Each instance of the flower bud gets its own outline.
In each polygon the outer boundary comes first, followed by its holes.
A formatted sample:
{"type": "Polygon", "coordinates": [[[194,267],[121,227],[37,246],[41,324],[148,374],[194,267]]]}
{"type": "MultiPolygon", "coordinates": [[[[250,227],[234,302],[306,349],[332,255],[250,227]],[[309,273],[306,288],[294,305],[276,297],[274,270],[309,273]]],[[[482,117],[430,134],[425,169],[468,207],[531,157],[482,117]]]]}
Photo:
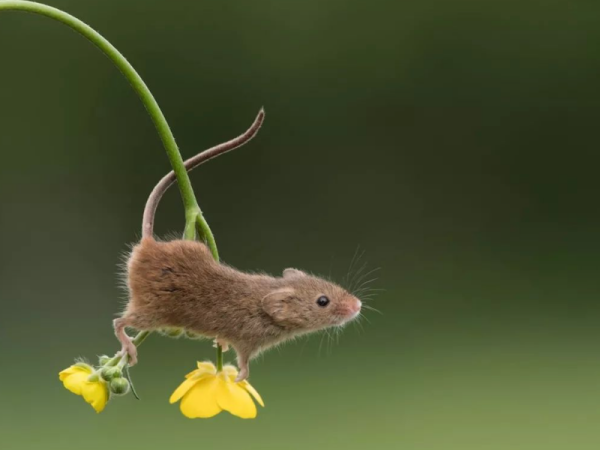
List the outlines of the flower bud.
{"type": "Polygon", "coordinates": [[[128,393],[130,388],[130,384],[128,380],[119,376],[118,378],[113,378],[110,382],[109,386],[112,393],[116,395],[124,395],[128,393]]]}
{"type": "Polygon", "coordinates": [[[99,364],[100,366],[104,366],[109,362],[111,358],[110,357],[106,355],[101,355],[103,356],[99,356],[99,364]]]}
{"type": "Polygon", "coordinates": [[[113,380],[114,379],[122,377],[122,372],[120,368],[118,367],[104,367],[101,371],[101,375],[104,380],[109,381],[113,380]]]}

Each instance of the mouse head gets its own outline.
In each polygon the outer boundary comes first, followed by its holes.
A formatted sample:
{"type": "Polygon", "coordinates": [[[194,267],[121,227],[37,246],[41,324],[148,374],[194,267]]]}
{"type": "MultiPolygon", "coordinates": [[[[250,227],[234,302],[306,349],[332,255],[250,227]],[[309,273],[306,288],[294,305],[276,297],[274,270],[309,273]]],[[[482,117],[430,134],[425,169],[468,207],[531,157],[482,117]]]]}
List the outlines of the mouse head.
{"type": "Polygon", "coordinates": [[[313,331],[329,327],[342,325],[358,316],[362,305],[359,300],[340,286],[320,278],[309,275],[299,270],[290,268],[285,270],[278,286],[263,298],[262,305],[265,312],[279,325],[288,329],[313,331]]]}

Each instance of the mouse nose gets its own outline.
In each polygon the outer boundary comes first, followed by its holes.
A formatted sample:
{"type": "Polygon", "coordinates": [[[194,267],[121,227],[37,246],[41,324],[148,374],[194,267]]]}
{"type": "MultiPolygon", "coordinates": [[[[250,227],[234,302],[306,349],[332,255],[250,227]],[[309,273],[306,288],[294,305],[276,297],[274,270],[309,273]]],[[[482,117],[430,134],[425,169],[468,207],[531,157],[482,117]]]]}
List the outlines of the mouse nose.
{"type": "Polygon", "coordinates": [[[361,301],[356,298],[352,298],[348,303],[347,306],[348,316],[353,317],[355,317],[361,311],[362,303],[361,301]]]}
{"type": "Polygon", "coordinates": [[[351,309],[353,314],[357,314],[361,311],[362,303],[360,300],[356,299],[351,307],[351,309]]]}
{"type": "Polygon", "coordinates": [[[358,315],[361,310],[362,302],[353,296],[349,296],[345,298],[338,304],[335,310],[335,313],[346,321],[354,319],[358,315]]]}

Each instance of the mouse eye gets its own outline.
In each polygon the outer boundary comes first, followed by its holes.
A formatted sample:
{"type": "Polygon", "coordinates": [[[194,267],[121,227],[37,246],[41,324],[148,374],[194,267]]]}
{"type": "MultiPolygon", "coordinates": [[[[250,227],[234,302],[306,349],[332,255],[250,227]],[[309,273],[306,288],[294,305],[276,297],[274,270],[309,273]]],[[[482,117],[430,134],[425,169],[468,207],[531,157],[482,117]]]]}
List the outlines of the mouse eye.
{"type": "Polygon", "coordinates": [[[321,296],[317,299],[316,303],[321,307],[324,307],[328,305],[330,301],[327,296],[321,296]]]}

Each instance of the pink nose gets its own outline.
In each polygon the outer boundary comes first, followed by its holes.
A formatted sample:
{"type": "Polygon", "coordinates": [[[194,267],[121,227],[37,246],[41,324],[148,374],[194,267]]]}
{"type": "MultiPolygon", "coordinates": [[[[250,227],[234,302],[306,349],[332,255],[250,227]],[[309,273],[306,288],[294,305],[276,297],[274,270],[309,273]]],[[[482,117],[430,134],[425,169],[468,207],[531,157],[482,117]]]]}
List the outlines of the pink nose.
{"type": "Polygon", "coordinates": [[[348,302],[347,306],[346,304],[347,314],[349,316],[354,316],[358,314],[360,312],[362,304],[360,300],[356,299],[352,301],[348,302]]]}
{"type": "Polygon", "coordinates": [[[341,316],[348,320],[352,319],[357,316],[361,309],[362,303],[357,298],[350,297],[341,302],[336,309],[336,314],[341,316]]]}

